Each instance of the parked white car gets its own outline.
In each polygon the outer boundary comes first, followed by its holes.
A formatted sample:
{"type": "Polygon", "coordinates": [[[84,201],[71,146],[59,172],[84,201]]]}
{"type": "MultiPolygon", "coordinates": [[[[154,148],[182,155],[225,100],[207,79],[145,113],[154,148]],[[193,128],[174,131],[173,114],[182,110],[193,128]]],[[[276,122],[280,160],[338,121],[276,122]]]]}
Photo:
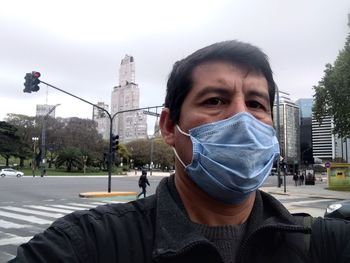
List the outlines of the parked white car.
{"type": "Polygon", "coordinates": [[[25,174],[23,172],[15,170],[11,168],[5,168],[0,170],[0,176],[3,177],[7,176],[16,177],[21,177],[25,174]]]}

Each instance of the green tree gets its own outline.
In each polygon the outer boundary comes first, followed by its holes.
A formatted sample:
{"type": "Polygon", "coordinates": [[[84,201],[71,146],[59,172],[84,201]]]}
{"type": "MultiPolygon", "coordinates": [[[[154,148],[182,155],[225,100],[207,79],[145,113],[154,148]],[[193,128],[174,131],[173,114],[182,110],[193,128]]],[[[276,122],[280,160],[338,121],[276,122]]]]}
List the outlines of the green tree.
{"type": "Polygon", "coordinates": [[[150,163],[150,144],[149,140],[144,139],[140,139],[138,140],[132,141],[126,144],[126,147],[130,153],[130,158],[133,159],[134,165],[134,167],[141,167],[146,164],[150,163]]]}
{"type": "Polygon", "coordinates": [[[19,147],[18,151],[15,156],[19,157],[20,161],[20,166],[23,167],[24,165],[24,160],[27,158],[31,158],[33,153],[32,150],[32,137],[38,137],[40,133],[40,129],[36,122],[36,118],[20,114],[11,114],[11,113],[7,115],[6,121],[17,129],[16,133],[20,141],[21,147],[19,147]]]}
{"type": "Polygon", "coordinates": [[[83,169],[83,157],[82,159],[83,154],[81,150],[79,148],[75,147],[69,147],[62,149],[58,154],[58,156],[56,160],[56,167],[60,167],[64,166],[66,167],[66,171],[69,172],[73,171],[74,169],[81,170],[83,169]]]}
{"type": "MultiPolygon", "coordinates": [[[[151,160],[151,149],[152,139],[149,140],[145,139],[136,140],[128,143],[125,145],[130,153],[130,158],[133,159],[134,165],[136,167],[141,167],[147,164],[150,164],[151,160]]],[[[164,171],[166,168],[171,169],[174,165],[174,154],[170,146],[165,143],[162,138],[158,137],[153,139],[153,156],[152,160],[155,166],[155,167],[159,167],[164,171]]]]}
{"type": "Polygon", "coordinates": [[[350,62],[350,35],[349,33],[344,48],[339,53],[333,65],[327,64],[325,69],[323,78],[319,82],[317,86],[314,86],[315,93],[313,111],[317,120],[321,122],[323,116],[329,116],[333,117],[334,123],[334,127],[333,132],[343,138],[346,138],[350,136],[350,62]]]}
{"type": "MultiPolygon", "coordinates": [[[[118,156],[119,158],[123,158],[123,162],[129,163],[130,154],[125,144],[119,144],[118,151],[118,156]]],[[[117,162],[118,164],[120,160],[117,160],[117,162]]]]}
{"type": "Polygon", "coordinates": [[[23,148],[23,143],[17,133],[17,128],[14,126],[6,122],[2,121],[0,121],[0,155],[5,158],[6,162],[6,166],[9,166],[9,157],[14,156],[18,157],[21,148],[23,148]]]}
{"type": "Polygon", "coordinates": [[[174,165],[174,153],[171,147],[164,142],[162,138],[156,138],[154,142],[154,155],[153,160],[154,158],[154,164],[155,164],[160,167],[163,171],[167,169],[173,169],[174,165]]]}

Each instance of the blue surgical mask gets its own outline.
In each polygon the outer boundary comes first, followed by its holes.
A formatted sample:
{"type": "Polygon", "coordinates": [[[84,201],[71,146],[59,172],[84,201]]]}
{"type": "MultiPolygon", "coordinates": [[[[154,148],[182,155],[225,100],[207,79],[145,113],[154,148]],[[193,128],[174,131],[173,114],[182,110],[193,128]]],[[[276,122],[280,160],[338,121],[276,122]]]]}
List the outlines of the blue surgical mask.
{"type": "Polygon", "coordinates": [[[258,120],[250,114],[245,112],[241,112],[230,118],[212,123],[202,125],[189,130],[189,134],[185,133],[177,124],[177,129],[184,135],[190,137],[193,145],[193,151],[192,162],[186,166],[174,149],[175,154],[189,176],[201,189],[213,198],[229,204],[238,204],[245,200],[250,194],[261,186],[270,173],[274,162],[279,156],[279,145],[275,131],[272,127],[258,120]]]}

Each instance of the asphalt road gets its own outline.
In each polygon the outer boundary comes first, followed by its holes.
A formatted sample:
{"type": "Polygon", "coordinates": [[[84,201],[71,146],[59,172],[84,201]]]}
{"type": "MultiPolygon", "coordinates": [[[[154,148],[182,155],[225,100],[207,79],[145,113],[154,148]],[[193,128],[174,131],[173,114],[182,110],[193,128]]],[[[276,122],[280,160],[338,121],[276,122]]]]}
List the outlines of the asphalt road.
{"type": "MultiPolygon", "coordinates": [[[[108,177],[104,176],[63,176],[55,177],[57,176],[37,177],[26,176],[21,178],[0,178],[0,203],[14,203],[26,201],[38,201],[50,199],[79,199],[79,193],[83,192],[104,191],[108,191],[108,177]]],[[[138,182],[138,176],[112,176],[111,185],[111,191],[130,191],[139,192],[138,182]]],[[[150,187],[146,188],[149,194],[154,193],[159,181],[164,177],[160,176],[148,176],[150,183],[150,187]]],[[[264,186],[277,186],[277,176],[270,176],[265,183],[264,186]]],[[[291,176],[287,176],[287,183],[288,187],[293,185],[291,176]]]]}
{"type": "MultiPolygon", "coordinates": [[[[83,192],[102,191],[108,191],[108,177],[89,177],[85,176],[67,177],[62,176],[58,177],[51,176],[45,177],[28,177],[26,176],[21,178],[0,178],[0,203],[14,203],[26,201],[39,201],[49,199],[79,199],[79,193],[83,192]]],[[[138,192],[139,188],[137,184],[138,178],[137,176],[113,176],[111,182],[111,191],[133,191],[138,192]]],[[[153,193],[155,189],[162,177],[156,176],[153,177],[149,176],[149,179],[151,186],[147,189],[149,193],[153,193]]]]}

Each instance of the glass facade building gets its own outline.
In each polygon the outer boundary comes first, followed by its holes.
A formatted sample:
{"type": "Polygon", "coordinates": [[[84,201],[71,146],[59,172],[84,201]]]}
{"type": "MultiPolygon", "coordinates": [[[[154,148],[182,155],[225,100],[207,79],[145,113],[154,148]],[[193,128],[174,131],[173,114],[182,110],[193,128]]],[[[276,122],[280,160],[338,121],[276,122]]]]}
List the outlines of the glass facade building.
{"type": "Polygon", "coordinates": [[[299,107],[300,111],[300,159],[301,157],[300,163],[305,166],[307,166],[314,163],[312,147],[312,113],[313,99],[311,98],[303,98],[296,100],[295,104],[296,103],[299,107]]]}
{"type": "MultiPolygon", "coordinates": [[[[293,171],[298,168],[300,157],[300,138],[299,111],[299,107],[289,99],[289,94],[284,92],[280,91],[279,112],[279,121],[280,119],[279,128],[279,138],[281,151],[281,155],[284,159],[284,161],[287,165],[289,172],[293,171]]],[[[277,117],[277,110],[276,104],[273,111],[274,117],[274,123],[275,127],[278,125],[276,115],[277,117]]]]}

